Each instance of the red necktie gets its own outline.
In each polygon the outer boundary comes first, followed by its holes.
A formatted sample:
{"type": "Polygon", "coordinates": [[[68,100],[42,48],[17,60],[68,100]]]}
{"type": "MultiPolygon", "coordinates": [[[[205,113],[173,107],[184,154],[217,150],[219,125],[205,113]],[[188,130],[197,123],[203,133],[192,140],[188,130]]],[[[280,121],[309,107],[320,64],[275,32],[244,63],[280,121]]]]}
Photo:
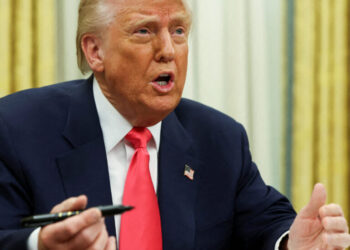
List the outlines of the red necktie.
{"type": "Polygon", "coordinates": [[[133,206],[135,208],[129,212],[124,213],[121,218],[120,235],[120,243],[119,241],[120,250],[162,250],[162,239],[160,215],[157,198],[149,171],[149,155],[147,151],[147,142],[153,137],[147,128],[133,128],[124,138],[131,143],[135,150],[135,152],[131,160],[124,187],[123,204],[133,206]]]}

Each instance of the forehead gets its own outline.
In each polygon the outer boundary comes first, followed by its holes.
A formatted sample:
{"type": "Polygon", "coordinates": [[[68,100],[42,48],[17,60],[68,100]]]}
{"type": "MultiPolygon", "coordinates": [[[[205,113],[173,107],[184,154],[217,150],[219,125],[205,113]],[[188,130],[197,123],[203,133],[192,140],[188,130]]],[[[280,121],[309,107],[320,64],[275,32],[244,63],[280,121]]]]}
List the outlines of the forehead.
{"type": "Polygon", "coordinates": [[[190,12],[187,5],[183,2],[187,0],[111,0],[111,3],[116,7],[116,11],[117,17],[130,17],[145,16],[162,17],[166,16],[170,18],[182,19],[186,21],[190,22],[191,16],[190,12]]]}

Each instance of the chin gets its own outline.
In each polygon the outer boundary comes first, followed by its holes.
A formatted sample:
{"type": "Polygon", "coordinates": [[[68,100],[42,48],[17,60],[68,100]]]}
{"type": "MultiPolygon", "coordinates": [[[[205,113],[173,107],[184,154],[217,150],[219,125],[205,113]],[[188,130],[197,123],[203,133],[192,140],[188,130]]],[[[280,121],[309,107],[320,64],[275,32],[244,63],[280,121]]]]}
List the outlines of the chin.
{"type": "Polygon", "coordinates": [[[180,99],[178,101],[174,100],[171,102],[163,102],[159,103],[155,102],[149,103],[144,106],[148,107],[144,109],[143,110],[139,115],[137,121],[132,122],[135,127],[135,125],[139,126],[144,127],[152,126],[161,121],[175,109],[178,104],[180,99]]]}
{"type": "Polygon", "coordinates": [[[172,98],[167,97],[163,97],[158,99],[157,98],[151,103],[149,107],[153,110],[153,112],[162,114],[166,113],[166,115],[173,111],[177,106],[179,103],[181,98],[176,98],[172,97],[172,98]]]}

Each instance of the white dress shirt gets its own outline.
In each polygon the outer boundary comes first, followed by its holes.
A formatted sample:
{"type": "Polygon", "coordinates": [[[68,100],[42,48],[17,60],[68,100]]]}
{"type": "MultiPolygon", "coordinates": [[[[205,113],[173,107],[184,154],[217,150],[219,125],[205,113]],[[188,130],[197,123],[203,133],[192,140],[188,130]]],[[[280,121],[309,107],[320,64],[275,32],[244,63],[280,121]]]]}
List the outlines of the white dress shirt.
{"type": "MultiPolygon", "coordinates": [[[[125,135],[133,128],[131,124],[116,110],[103,94],[96,80],[94,78],[93,88],[93,92],[101,127],[102,129],[107,158],[112,197],[113,204],[122,204],[123,191],[128,169],[135,149],[124,139],[125,135]]],[[[152,181],[156,191],[157,183],[157,176],[158,152],[160,140],[161,121],[155,125],[148,128],[152,134],[152,138],[148,144],[147,147],[150,157],[150,161],[149,165],[152,181]]],[[[115,216],[115,223],[117,236],[119,239],[120,219],[120,215],[115,216]]]]}
{"type": "MultiPolygon", "coordinates": [[[[134,150],[132,146],[124,139],[125,135],[133,128],[131,124],[116,110],[103,94],[95,78],[94,77],[93,86],[93,93],[100,123],[102,130],[105,147],[107,158],[108,167],[113,204],[122,204],[123,191],[127,173],[134,150]]],[[[150,172],[155,191],[157,188],[157,175],[158,153],[160,142],[161,121],[155,125],[148,128],[152,134],[152,138],[147,146],[148,151],[150,155],[150,172]]],[[[40,228],[37,228],[30,236],[28,240],[28,250],[37,250],[39,232],[40,228]]],[[[120,214],[115,217],[115,225],[118,242],[119,242],[120,218],[120,214]]],[[[277,250],[281,240],[288,232],[284,233],[276,243],[275,250],[277,250]]]]}
{"type": "MultiPolygon", "coordinates": [[[[95,78],[94,77],[93,86],[93,94],[102,131],[107,158],[109,177],[113,204],[122,204],[122,199],[127,172],[133,155],[135,150],[124,138],[127,133],[134,127],[117,111],[103,94],[95,78]]],[[[152,137],[147,146],[150,157],[149,167],[152,180],[155,190],[157,189],[157,175],[158,153],[160,139],[161,121],[155,125],[148,128],[152,135],[152,137]]],[[[40,228],[37,228],[29,237],[27,244],[29,250],[37,250],[39,232],[40,228]]],[[[118,215],[114,217],[115,221],[115,225],[118,242],[119,242],[120,218],[122,216],[118,215]]]]}

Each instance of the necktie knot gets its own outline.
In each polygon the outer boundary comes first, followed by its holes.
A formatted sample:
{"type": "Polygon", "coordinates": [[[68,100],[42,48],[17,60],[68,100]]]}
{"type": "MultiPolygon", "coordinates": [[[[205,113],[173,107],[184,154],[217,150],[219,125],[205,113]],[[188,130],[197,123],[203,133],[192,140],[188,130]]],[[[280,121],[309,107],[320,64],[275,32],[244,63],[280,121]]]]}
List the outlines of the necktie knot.
{"type": "Polygon", "coordinates": [[[151,139],[152,135],[148,129],[143,127],[134,127],[125,137],[125,139],[129,141],[135,149],[138,148],[146,148],[147,146],[148,141],[151,139]]]}

